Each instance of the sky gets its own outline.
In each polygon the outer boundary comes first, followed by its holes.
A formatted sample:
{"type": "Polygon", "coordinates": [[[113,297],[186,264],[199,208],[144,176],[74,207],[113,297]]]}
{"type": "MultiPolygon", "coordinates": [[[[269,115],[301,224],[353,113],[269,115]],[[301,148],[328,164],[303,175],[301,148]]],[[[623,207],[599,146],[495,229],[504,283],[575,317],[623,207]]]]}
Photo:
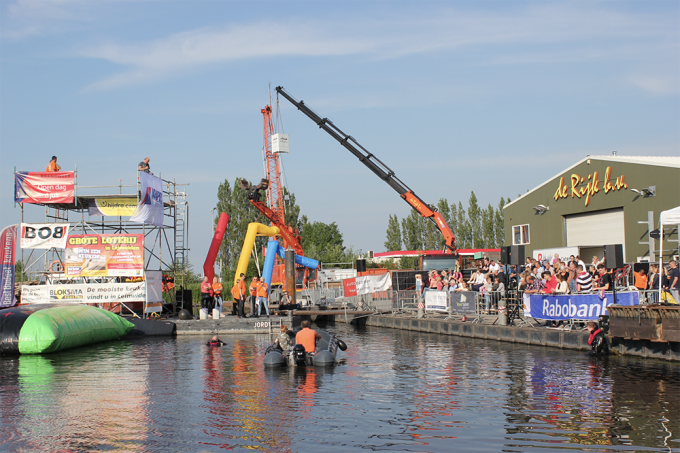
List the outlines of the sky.
{"type": "MultiPolygon", "coordinates": [[[[277,111],[276,86],[280,86],[351,136],[381,160],[422,199],[434,205],[441,197],[466,206],[472,190],[482,205],[497,205],[500,197],[517,197],[588,155],[680,155],[680,2],[670,1],[384,1],[55,0],[1,0],[0,5],[0,188],[0,228],[21,221],[20,210],[13,205],[13,170],[42,171],[54,154],[65,171],[77,167],[79,186],[135,184],[137,163],[148,155],[153,173],[189,185],[191,262],[201,266],[210,244],[212,213],[219,183],[244,177],[257,182],[263,175],[263,122],[260,110],[271,101],[277,111]]],[[[383,252],[389,214],[405,217],[411,208],[389,187],[282,97],[278,102],[277,131],[290,134],[290,154],[282,157],[285,183],[310,221],[337,222],[347,247],[383,252]]],[[[26,221],[44,222],[44,208],[26,205],[26,221]]]]}

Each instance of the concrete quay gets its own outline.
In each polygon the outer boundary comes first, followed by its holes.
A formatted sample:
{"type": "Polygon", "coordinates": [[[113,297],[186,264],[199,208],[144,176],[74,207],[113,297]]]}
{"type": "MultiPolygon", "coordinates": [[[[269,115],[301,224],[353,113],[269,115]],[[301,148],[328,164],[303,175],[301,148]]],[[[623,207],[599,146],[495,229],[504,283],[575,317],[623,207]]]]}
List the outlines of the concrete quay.
{"type": "MultiPolygon", "coordinates": [[[[475,323],[450,320],[445,320],[445,316],[430,316],[419,319],[395,315],[374,315],[366,318],[358,318],[350,322],[360,322],[370,326],[408,330],[414,331],[502,341],[540,346],[546,346],[587,351],[591,349],[587,343],[588,335],[587,331],[571,331],[543,328],[505,326],[492,324],[495,316],[482,317],[483,323],[475,323]]],[[[344,317],[338,316],[335,322],[345,322],[344,317]]]]}
{"type": "Polygon", "coordinates": [[[211,334],[215,335],[240,334],[269,334],[273,332],[277,333],[281,324],[288,325],[288,318],[279,316],[252,318],[238,318],[234,316],[226,316],[218,320],[210,319],[200,320],[201,319],[188,320],[172,319],[176,326],[176,335],[204,335],[211,334]]]}

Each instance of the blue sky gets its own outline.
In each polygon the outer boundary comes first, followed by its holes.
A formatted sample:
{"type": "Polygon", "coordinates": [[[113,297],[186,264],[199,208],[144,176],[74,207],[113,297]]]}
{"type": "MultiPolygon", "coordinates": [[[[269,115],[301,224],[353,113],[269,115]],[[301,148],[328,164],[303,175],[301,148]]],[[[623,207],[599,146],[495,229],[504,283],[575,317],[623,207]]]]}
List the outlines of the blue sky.
{"type": "MultiPolygon", "coordinates": [[[[269,87],[281,86],[352,136],[384,162],[423,199],[434,204],[442,197],[466,205],[472,189],[484,205],[525,192],[588,154],[679,155],[680,146],[680,1],[457,2],[363,1],[266,1],[3,0],[0,4],[0,185],[1,226],[20,221],[20,210],[12,204],[13,168],[42,171],[54,153],[65,170],[78,166],[79,185],[134,183],[138,161],[149,155],[154,173],[190,184],[191,260],[199,268],[208,249],[211,214],[219,182],[242,176],[256,181],[263,176],[261,108],[269,103],[269,87]]],[[[281,98],[282,130],[290,135],[291,153],[283,159],[287,185],[310,220],[338,223],[348,246],[382,252],[389,213],[406,216],[410,208],[387,186],[307,118],[281,98]]],[[[45,213],[39,207],[26,208],[28,221],[42,221],[45,213]]]]}

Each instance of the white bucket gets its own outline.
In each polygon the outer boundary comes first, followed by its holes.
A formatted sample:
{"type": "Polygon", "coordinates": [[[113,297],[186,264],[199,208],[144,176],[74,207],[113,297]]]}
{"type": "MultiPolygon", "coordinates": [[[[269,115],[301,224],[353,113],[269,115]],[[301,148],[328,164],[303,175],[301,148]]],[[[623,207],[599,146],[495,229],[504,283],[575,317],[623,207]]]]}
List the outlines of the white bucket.
{"type": "Polygon", "coordinates": [[[199,318],[200,320],[204,320],[208,318],[208,313],[207,309],[203,308],[202,308],[199,313],[199,318]]]}
{"type": "Polygon", "coordinates": [[[214,320],[219,320],[220,318],[220,310],[214,307],[212,315],[214,320]]]}

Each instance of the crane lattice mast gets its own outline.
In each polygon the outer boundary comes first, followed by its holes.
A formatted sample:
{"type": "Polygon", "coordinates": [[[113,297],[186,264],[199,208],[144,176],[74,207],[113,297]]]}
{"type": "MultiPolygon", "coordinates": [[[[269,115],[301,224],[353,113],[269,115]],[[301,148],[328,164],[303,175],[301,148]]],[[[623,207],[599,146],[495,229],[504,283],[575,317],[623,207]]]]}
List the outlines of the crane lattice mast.
{"type": "Polygon", "coordinates": [[[279,154],[272,151],[272,137],[273,133],[272,111],[271,106],[267,105],[262,111],[264,122],[264,141],[266,177],[269,182],[269,186],[267,190],[267,200],[269,208],[277,215],[281,222],[284,222],[283,188],[281,182],[281,176],[279,162],[279,154]]]}

